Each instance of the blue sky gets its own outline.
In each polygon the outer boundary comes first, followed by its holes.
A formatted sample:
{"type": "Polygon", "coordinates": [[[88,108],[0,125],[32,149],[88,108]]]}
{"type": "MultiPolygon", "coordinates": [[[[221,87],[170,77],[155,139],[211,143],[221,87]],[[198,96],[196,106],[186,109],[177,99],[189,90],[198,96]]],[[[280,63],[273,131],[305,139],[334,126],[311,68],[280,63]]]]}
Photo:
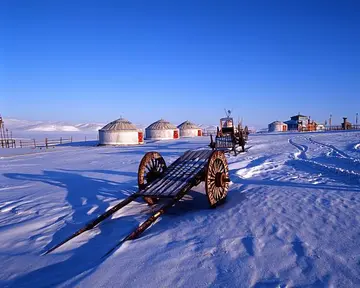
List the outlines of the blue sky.
{"type": "Polygon", "coordinates": [[[0,112],[3,116],[23,119],[80,122],[107,122],[122,115],[134,122],[148,124],[162,117],[176,123],[188,119],[198,123],[216,123],[224,114],[224,108],[233,109],[234,117],[243,117],[245,124],[263,126],[274,120],[284,120],[300,112],[322,122],[332,113],[334,122],[340,122],[345,115],[351,122],[360,108],[360,1],[306,1],[269,1],[265,0],[239,1],[124,1],[31,1],[1,0],[0,5],[0,112]]]}

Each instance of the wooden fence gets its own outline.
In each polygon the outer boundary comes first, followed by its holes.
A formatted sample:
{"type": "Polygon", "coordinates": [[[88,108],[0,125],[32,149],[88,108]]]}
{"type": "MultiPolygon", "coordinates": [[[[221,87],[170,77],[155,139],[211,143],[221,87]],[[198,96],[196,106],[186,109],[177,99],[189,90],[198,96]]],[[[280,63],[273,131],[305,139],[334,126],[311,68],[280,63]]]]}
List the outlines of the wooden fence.
{"type": "Polygon", "coordinates": [[[0,143],[1,148],[16,148],[16,141],[13,139],[2,139],[1,138],[0,143]]]}
{"type": "Polygon", "coordinates": [[[68,138],[62,138],[62,137],[59,139],[53,139],[45,138],[45,140],[44,141],[34,140],[36,139],[28,140],[19,140],[19,147],[22,148],[45,148],[54,147],[54,146],[68,143],[72,143],[72,137],[68,138]]]}
{"type": "Polygon", "coordinates": [[[62,137],[59,139],[52,139],[46,138],[43,140],[37,140],[33,139],[25,140],[5,139],[1,139],[0,142],[0,147],[3,148],[45,148],[54,147],[54,146],[68,143],[72,143],[73,140],[72,137],[66,138],[62,138],[62,137]]]}
{"type": "Polygon", "coordinates": [[[346,129],[344,129],[342,125],[326,126],[325,129],[327,131],[336,131],[341,130],[345,131],[352,130],[360,130],[360,125],[355,125],[357,124],[353,125],[352,125],[346,129]]]}

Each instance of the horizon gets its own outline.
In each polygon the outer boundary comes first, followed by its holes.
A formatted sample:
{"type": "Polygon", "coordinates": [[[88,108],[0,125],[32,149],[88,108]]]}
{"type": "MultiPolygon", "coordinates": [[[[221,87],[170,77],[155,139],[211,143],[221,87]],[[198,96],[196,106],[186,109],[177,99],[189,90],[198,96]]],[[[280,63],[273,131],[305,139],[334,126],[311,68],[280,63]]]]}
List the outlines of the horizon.
{"type": "Polygon", "coordinates": [[[4,64],[0,69],[0,91],[3,117],[24,120],[78,123],[111,122],[122,115],[133,123],[152,123],[162,118],[174,123],[181,123],[187,119],[196,123],[213,125],[225,116],[224,109],[232,109],[233,119],[243,118],[245,125],[264,128],[274,120],[285,121],[299,112],[323,124],[332,113],[333,123],[341,123],[344,116],[353,123],[360,104],[360,37],[360,2],[303,1],[299,3],[283,1],[256,1],[248,3],[209,1],[192,1],[172,2],[164,1],[127,3],[112,1],[105,3],[78,1],[69,2],[25,1],[1,1],[0,6],[0,36],[4,48],[0,55],[4,64]]]}
{"type": "MultiPolygon", "coordinates": [[[[73,125],[73,126],[90,124],[93,125],[106,125],[111,122],[121,117],[111,120],[107,122],[93,121],[82,122],[62,120],[38,120],[40,119],[34,120],[22,119],[11,117],[3,117],[3,121],[6,128],[8,121],[18,121],[29,122],[26,124],[30,126],[35,124],[42,125],[47,124],[49,125],[54,124],[52,125],[58,124],[56,125],[62,124],[65,126],[69,125],[73,125]]],[[[219,126],[220,117],[217,122],[210,123],[200,122],[195,122],[190,119],[186,119],[178,122],[174,122],[168,121],[177,126],[181,124],[182,122],[187,121],[193,122],[197,125],[208,127],[215,126],[219,126]]],[[[132,123],[138,126],[142,126],[145,128],[155,122],[161,119],[160,118],[151,122],[147,123],[137,121],[133,121],[124,117],[122,117],[128,120],[132,123]]],[[[267,129],[270,123],[262,125],[253,125],[245,123],[242,124],[250,128],[258,130],[267,129]]],[[[333,116],[332,121],[332,126],[337,126],[341,125],[343,118],[342,118],[338,122],[333,116]]],[[[279,120],[275,120],[271,122],[279,121],[284,122],[290,120],[290,117],[295,116],[300,114],[295,114],[288,117],[288,119],[279,120]]],[[[346,118],[350,123],[355,124],[356,118],[356,114],[353,120],[348,117],[346,118]]],[[[316,123],[325,125],[325,123],[320,121],[316,121],[316,119],[311,118],[312,121],[313,119],[316,123]]],[[[14,123],[11,123],[9,127],[11,128],[14,127],[14,123]]],[[[29,127],[25,125],[19,127],[29,127]]],[[[237,119],[233,118],[236,122],[237,124],[237,119]]],[[[329,126],[329,123],[326,124],[329,126]]]]}

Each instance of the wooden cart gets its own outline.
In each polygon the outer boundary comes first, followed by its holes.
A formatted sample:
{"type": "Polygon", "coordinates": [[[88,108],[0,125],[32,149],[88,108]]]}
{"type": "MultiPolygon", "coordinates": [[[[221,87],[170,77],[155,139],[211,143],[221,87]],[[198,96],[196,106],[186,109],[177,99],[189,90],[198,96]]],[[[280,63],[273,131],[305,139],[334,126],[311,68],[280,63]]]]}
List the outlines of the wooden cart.
{"type": "Polygon", "coordinates": [[[168,167],[163,158],[158,152],[149,152],[145,154],[140,163],[138,171],[138,182],[139,190],[107,211],[60,243],[45,252],[47,254],[59,247],[80,234],[91,229],[120,209],[141,196],[149,205],[155,205],[162,197],[168,200],[157,209],[153,215],[140,225],[131,233],[123,239],[113,248],[106,255],[110,253],[123,242],[127,240],[135,239],[146,229],[171,207],[189,192],[192,187],[197,186],[200,182],[205,181],[205,189],[210,206],[214,207],[225,199],[227,194],[230,180],[227,161],[224,152],[214,150],[207,149],[203,150],[190,150],[186,152],[168,167]]]}
{"type": "Polygon", "coordinates": [[[215,143],[211,135],[211,142],[209,146],[213,149],[220,150],[227,152],[233,151],[236,156],[239,151],[240,146],[243,152],[245,152],[245,146],[247,138],[248,132],[243,130],[240,124],[235,128],[234,121],[229,115],[228,117],[220,119],[220,127],[221,128],[217,127],[217,133],[215,137],[215,143]]]}

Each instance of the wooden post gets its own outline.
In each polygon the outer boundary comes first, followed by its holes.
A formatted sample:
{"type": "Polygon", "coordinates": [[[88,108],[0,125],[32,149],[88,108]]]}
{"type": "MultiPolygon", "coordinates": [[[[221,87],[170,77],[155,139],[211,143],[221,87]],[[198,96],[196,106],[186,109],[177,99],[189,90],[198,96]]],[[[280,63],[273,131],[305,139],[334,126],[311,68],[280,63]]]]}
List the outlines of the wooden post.
{"type": "Polygon", "coordinates": [[[34,147],[35,149],[36,147],[36,143],[35,139],[33,139],[34,147]]]}
{"type": "Polygon", "coordinates": [[[22,141],[20,139],[20,148],[22,148],[22,141]]]}
{"type": "Polygon", "coordinates": [[[60,144],[62,144],[62,137],[60,137],[60,144]]]}
{"type": "Polygon", "coordinates": [[[48,138],[45,138],[45,145],[47,149],[48,147],[48,138]]]}
{"type": "Polygon", "coordinates": [[[72,135],[70,138],[70,142],[72,143],[72,135]]]}

